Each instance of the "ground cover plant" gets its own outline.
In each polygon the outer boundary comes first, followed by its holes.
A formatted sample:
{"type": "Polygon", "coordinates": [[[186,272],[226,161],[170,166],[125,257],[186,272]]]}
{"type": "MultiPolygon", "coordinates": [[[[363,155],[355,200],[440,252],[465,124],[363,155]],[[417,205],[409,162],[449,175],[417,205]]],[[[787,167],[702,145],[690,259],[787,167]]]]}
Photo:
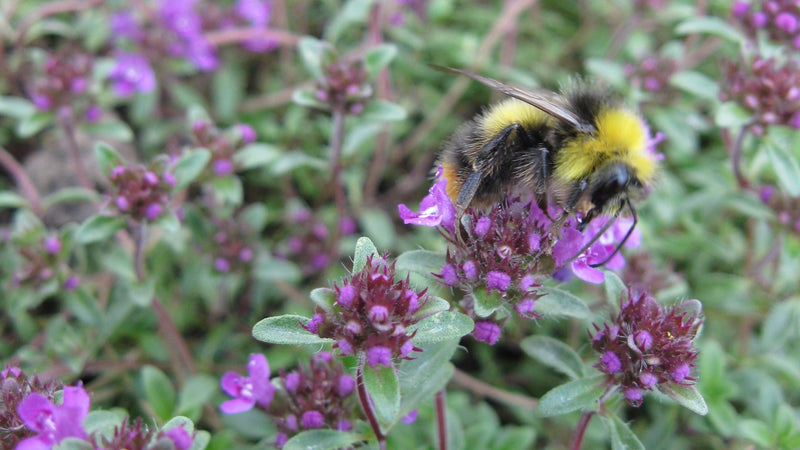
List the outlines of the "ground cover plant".
{"type": "Polygon", "coordinates": [[[799,448],[800,326],[800,7],[795,1],[603,0],[579,3],[551,1],[359,0],[325,2],[272,0],[8,0],[0,9],[0,447],[25,449],[470,448],[799,448]],[[639,141],[659,167],[657,181],[631,217],[597,218],[584,228],[573,214],[555,231],[561,204],[544,204],[525,192],[510,192],[494,204],[457,209],[435,157],[453,132],[503,95],[471,80],[438,70],[431,64],[460,68],[520,86],[556,89],[579,77],[614,94],[645,120],[639,141]]]}

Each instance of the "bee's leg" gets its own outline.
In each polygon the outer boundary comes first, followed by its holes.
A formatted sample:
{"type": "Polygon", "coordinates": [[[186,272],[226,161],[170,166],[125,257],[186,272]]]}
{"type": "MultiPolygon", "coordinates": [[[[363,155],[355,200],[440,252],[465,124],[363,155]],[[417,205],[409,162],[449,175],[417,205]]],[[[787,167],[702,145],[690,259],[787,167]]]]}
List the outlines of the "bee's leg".
{"type": "Polygon", "coordinates": [[[560,235],[560,231],[566,221],[572,214],[578,202],[587,188],[588,186],[588,181],[583,180],[575,187],[565,203],[564,209],[557,219],[549,226],[548,234],[550,238],[549,249],[551,249],[560,235]]]}
{"type": "Polygon", "coordinates": [[[467,207],[468,207],[480,186],[483,176],[483,172],[479,171],[474,171],[468,175],[468,176],[461,186],[456,202],[456,207],[461,215],[467,207]]]}

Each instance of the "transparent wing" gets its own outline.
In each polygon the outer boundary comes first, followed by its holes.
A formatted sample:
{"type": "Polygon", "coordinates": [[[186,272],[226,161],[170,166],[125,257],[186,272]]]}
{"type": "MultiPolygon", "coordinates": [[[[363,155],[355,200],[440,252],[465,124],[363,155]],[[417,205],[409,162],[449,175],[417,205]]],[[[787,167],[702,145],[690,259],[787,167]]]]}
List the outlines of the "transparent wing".
{"type": "Polygon", "coordinates": [[[459,69],[431,64],[433,68],[442,71],[464,75],[489,87],[533,106],[555,118],[571,126],[580,132],[587,133],[592,133],[594,130],[593,125],[582,120],[568,108],[564,104],[563,97],[550,91],[542,90],[523,89],[515,86],[506,84],[497,80],[459,69]]]}

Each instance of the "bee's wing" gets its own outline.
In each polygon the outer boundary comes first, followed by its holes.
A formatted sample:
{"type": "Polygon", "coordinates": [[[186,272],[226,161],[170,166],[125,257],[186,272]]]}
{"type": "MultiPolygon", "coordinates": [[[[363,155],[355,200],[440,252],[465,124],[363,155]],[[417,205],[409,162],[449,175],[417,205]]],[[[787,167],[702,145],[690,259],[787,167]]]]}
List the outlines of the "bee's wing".
{"type": "Polygon", "coordinates": [[[538,90],[524,89],[503,83],[497,80],[459,69],[431,64],[431,66],[439,70],[464,75],[498,91],[529,104],[539,109],[553,117],[573,127],[579,132],[590,133],[594,131],[593,125],[582,120],[573,112],[565,106],[562,97],[557,94],[544,90],[538,90]]]}

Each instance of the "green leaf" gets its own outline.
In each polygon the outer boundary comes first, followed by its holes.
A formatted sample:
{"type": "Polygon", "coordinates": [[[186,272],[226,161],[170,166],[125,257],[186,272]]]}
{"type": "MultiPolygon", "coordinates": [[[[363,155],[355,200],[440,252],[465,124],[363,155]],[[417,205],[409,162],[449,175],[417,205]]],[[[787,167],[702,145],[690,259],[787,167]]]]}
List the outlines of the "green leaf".
{"type": "Polygon", "coordinates": [[[407,115],[405,108],[395,103],[380,99],[378,100],[373,100],[366,105],[360,117],[364,121],[384,122],[399,121],[404,120],[407,115]]]}
{"type": "Polygon", "coordinates": [[[545,316],[562,316],[571,317],[584,320],[592,320],[593,314],[583,301],[571,293],[555,288],[542,287],[539,291],[547,294],[535,301],[535,312],[545,316]]]}
{"type": "Polygon", "coordinates": [[[612,450],[634,450],[638,449],[645,450],[645,447],[635,434],[630,429],[628,425],[615,415],[606,416],[604,415],[600,417],[602,418],[611,438],[612,450]]]}
{"type": "Polygon", "coordinates": [[[180,220],[174,212],[169,211],[159,217],[154,224],[162,229],[168,233],[174,234],[179,232],[181,228],[181,224],[180,220]]]}
{"type": "Polygon", "coordinates": [[[94,152],[98,166],[103,174],[107,177],[109,177],[112,170],[116,167],[125,165],[126,163],[125,159],[111,146],[103,142],[99,142],[95,145],[94,152]]]}
{"type": "Polygon", "coordinates": [[[451,340],[456,340],[469,333],[474,329],[474,323],[471,318],[461,313],[453,311],[444,311],[428,317],[415,324],[408,327],[409,332],[416,330],[417,332],[413,339],[414,344],[418,346],[429,343],[436,343],[451,340]]]}
{"type": "Polygon", "coordinates": [[[155,278],[150,277],[142,281],[133,280],[120,283],[120,285],[124,290],[127,295],[129,300],[141,307],[146,308],[151,305],[155,290],[155,278]]]}
{"type": "Polygon", "coordinates": [[[298,43],[298,48],[303,64],[309,72],[316,80],[320,82],[324,80],[324,70],[326,65],[336,56],[332,46],[326,42],[307,36],[303,36],[298,43]]]}
{"type": "Polygon", "coordinates": [[[769,353],[781,346],[791,337],[796,336],[798,328],[800,325],[800,298],[794,296],[792,299],[779,303],[772,308],[761,326],[761,335],[758,341],[760,343],[759,348],[762,353],[769,353]]]}
{"type": "Polygon", "coordinates": [[[35,112],[18,122],[16,128],[16,134],[21,138],[28,138],[34,136],[45,128],[51,125],[54,121],[54,114],[51,112],[35,112]]]}
{"type": "Polygon", "coordinates": [[[284,175],[299,168],[309,168],[322,171],[328,168],[328,161],[309,155],[303,152],[295,151],[291,152],[287,152],[282,155],[273,162],[270,168],[271,173],[276,176],[284,175]]]}
{"type": "Polygon", "coordinates": [[[211,183],[214,188],[215,197],[218,204],[234,206],[241,206],[243,199],[243,188],[240,179],[234,175],[228,175],[230,176],[214,177],[211,181],[211,183]]]}
{"type": "Polygon", "coordinates": [[[75,238],[76,242],[82,244],[86,244],[106,239],[125,227],[127,221],[124,217],[96,215],[86,220],[77,231],[75,238]]]}
{"type": "Polygon", "coordinates": [[[61,203],[92,202],[98,201],[100,197],[96,191],[87,189],[82,187],[66,187],[54,192],[43,199],[42,202],[46,209],[61,203]]]}
{"type": "Polygon", "coordinates": [[[264,255],[258,257],[255,263],[254,276],[260,281],[269,283],[282,281],[288,283],[294,283],[302,278],[302,272],[296,265],[290,261],[279,259],[264,255]]]}
{"type": "Polygon", "coordinates": [[[439,281],[433,274],[440,273],[442,268],[446,263],[446,255],[442,252],[436,252],[425,250],[411,250],[403,253],[396,258],[396,269],[398,273],[411,272],[421,275],[432,281],[439,281]]]}
{"type": "Polygon", "coordinates": [[[735,43],[742,43],[746,41],[746,37],[737,29],[732,25],[721,18],[715,17],[704,16],[702,17],[691,17],[676,26],[675,31],[678,35],[697,34],[711,34],[731,41],[735,43]]]}
{"type": "Polygon", "coordinates": [[[252,333],[253,337],[259,341],[276,344],[291,344],[300,345],[332,343],[334,340],[320,337],[305,330],[300,324],[306,325],[311,319],[296,315],[282,315],[263,319],[254,325],[252,333]]]}
{"type": "Polygon", "coordinates": [[[619,308],[621,298],[623,303],[627,300],[627,296],[628,292],[627,287],[617,274],[609,270],[605,270],[603,275],[605,275],[603,284],[605,293],[606,300],[610,306],[616,310],[619,308]]]}
{"type": "Polygon", "coordinates": [[[32,102],[24,98],[9,96],[0,96],[0,115],[9,116],[19,120],[23,119],[32,115],[36,112],[36,108],[32,102]]]}
{"type": "Polygon", "coordinates": [[[243,69],[244,66],[239,64],[221,64],[219,68],[214,72],[214,76],[212,80],[212,99],[215,114],[222,122],[229,122],[235,119],[235,115],[244,95],[244,88],[247,84],[246,75],[243,69]]]}
{"type": "Polygon", "coordinates": [[[189,416],[192,409],[198,409],[208,402],[217,391],[219,384],[218,380],[206,374],[196,374],[187,379],[180,390],[178,398],[178,405],[175,410],[177,414],[189,416]]]}
{"type": "Polygon", "coordinates": [[[119,426],[122,421],[123,417],[120,417],[119,415],[109,411],[96,410],[88,413],[87,417],[84,419],[83,424],[87,434],[98,433],[103,436],[108,438],[112,438],[114,433],[115,428],[119,426]]]}
{"type": "Polygon", "coordinates": [[[211,158],[211,153],[205,149],[198,149],[184,153],[175,165],[173,173],[177,181],[175,189],[180,190],[192,183],[203,171],[211,158]]]}
{"type": "Polygon", "coordinates": [[[546,336],[530,336],[522,341],[520,345],[523,351],[540,362],[574,379],[582,378],[584,372],[584,365],[579,355],[571,348],[562,342],[553,338],[546,336]]]}
{"type": "Polygon", "coordinates": [[[369,50],[366,54],[364,58],[366,69],[370,76],[374,78],[376,75],[394,59],[398,52],[397,46],[393,44],[385,43],[369,50]]]}
{"type": "Polygon", "coordinates": [[[297,104],[301,106],[314,108],[324,110],[329,110],[329,105],[325,103],[318,100],[315,94],[312,90],[308,89],[296,89],[293,93],[292,97],[292,101],[297,104]]]}
{"type": "Polygon", "coordinates": [[[373,403],[375,414],[382,427],[388,429],[390,425],[394,423],[398,416],[401,401],[398,374],[393,366],[379,366],[376,369],[366,365],[363,370],[364,385],[373,403]]]}
{"type": "Polygon", "coordinates": [[[422,319],[426,317],[431,316],[437,313],[449,310],[451,305],[448,301],[442,298],[435,296],[429,295],[427,300],[423,306],[419,310],[414,313],[414,317],[422,319]]]}
{"type": "Polygon", "coordinates": [[[741,419],[739,422],[736,430],[738,435],[755,443],[760,448],[769,448],[773,442],[773,435],[772,431],[768,425],[762,421],[753,419],[741,419]]]}
{"type": "Polygon", "coordinates": [[[430,398],[446,386],[453,374],[455,369],[449,362],[458,346],[458,340],[451,340],[442,342],[422,345],[417,345],[422,349],[422,353],[414,353],[414,360],[403,360],[398,367],[398,373],[403,374],[400,378],[401,407],[397,417],[404,417],[416,408],[424,401],[430,398]]]}
{"type": "Polygon", "coordinates": [[[781,145],[774,141],[766,141],[763,146],[777,176],[780,183],[792,197],[800,196],[800,165],[795,157],[794,157],[781,145]]]}
{"type": "Polygon", "coordinates": [[[0,191],[0,208],[5,208],[16,209],[28,206],[27,200],[22,196],[13,192],[9,191],[0,191]]]}
{"type": "Polygon", "coordinates": [[[271,163],[281,156],[281,150],[274,146],[261,143],[251,143],[241,149],[234,154],[233,159],[234,165],[242,170],[251,169],[267,165],[271,163]]]}
{"type": "Polygon", "coordinates": [[[690,386],[679,385],[672,383],[664,384],[658,386],[660,391],[677,402],[677,403],[698,414],[703,416],[708,414],[708,407],[705,401],[694,385],[690,386]]]}
{"type": "Polygon", "coordinates": [[[194,430],[194,424],[192,420],[187,417],[178,415],[172,418],[161,427],[165,431],[175,428],[184,428],[187,432],[192,433],[194,430]]]}
{"type": "Polygon", "coordinates": [[[737,129],[748,123],[752,119],[752,115],[747,109],[735,102],[726,102],[719,105],[716,110],[714,118],[716,125],[721,128],[730,128],[737,129]]]}
{"type": "Polygon", "coordinates": [[[489,291],[484,288],[478,288],[473,291],[472,296],[474,300],[474,307],[475,313],[478,317],[483,318],[488,317],[504,304],[505,300],[498,291],[489,291]]]}
{"type": "Polygon", "coordinates": [[[299,433],[287,441],[283,447],[284,450],[334,450],[342,448],[346,448],[357,447],[353,444],[366,440],[365,436],[358,433],[333,430],[311,430],[299,433]]]}
{"type": "Polygon", "coordinates": [[[718,101],[718,95],[719,87],[716,81],[705,75],[696,71],[684,71],[674,74],[669,81],[671,85],[696,96],[714,102],[718,101]]]}
{"type": "Polygon", "coordinates": [[[147,365],[142,368],[141,373],[144,389],[146,402],[152,407],[153,411],[161,421],[165,421],[172,415],[175,405],[176,393],[168,377],[159,369],[155,367],[147,365]]]}
{"type": "Polygon", "coordinates": [[[600,374],[591,377],[575,380],[557,387],[549,391],[541,398],[536,410],[535,414],[540,417],[548,417],[566,414],[575,411],[585,409],[594,409],[598,400],[606,390],[606,386],[604,382],[606,375],[600,374]]]}
{"type": "Polygon", "coordinates": [[[377,208],[364,208],[359,213],[358,220],[364,235],[372,236],[378,247],[385,248],[390,248],[394,246],[396,237],[394,224],[387,211],[377,208]]]}
{"type": "Polygon", "coordinates": [[[332,311],[336,298],[334,290],[329,288],[317,288],[312,290],[310,294],[310,298],[314,303],[325,311],[332,311]]]}
{"type": "Polygon", "coordinates": [[[352,272],[354,274],[359,272],[366,266],[367,260],[371,255],[376,255],[376,257],[380,257],[377,249],[371,240],[366,237],[362,237],[357,240],[355,248],[352,272]]]}
{"type": "Polygon", "coordinates": [[[211,434],[207,431],[203,430],[199,430],[195,432],[193,438],[192,445],[188,450],[205,450],[208,446],[211,440],[211,434]]]}
{"type": "Polygon", "coordinates": [[[96,123],[87,123],[82,125],[82,129],[87,133],[97,138],[106,139],[119,142],[132,142],[134,138],[134,133],[128,124],[119,120],[110,120],[96,123]]]}

